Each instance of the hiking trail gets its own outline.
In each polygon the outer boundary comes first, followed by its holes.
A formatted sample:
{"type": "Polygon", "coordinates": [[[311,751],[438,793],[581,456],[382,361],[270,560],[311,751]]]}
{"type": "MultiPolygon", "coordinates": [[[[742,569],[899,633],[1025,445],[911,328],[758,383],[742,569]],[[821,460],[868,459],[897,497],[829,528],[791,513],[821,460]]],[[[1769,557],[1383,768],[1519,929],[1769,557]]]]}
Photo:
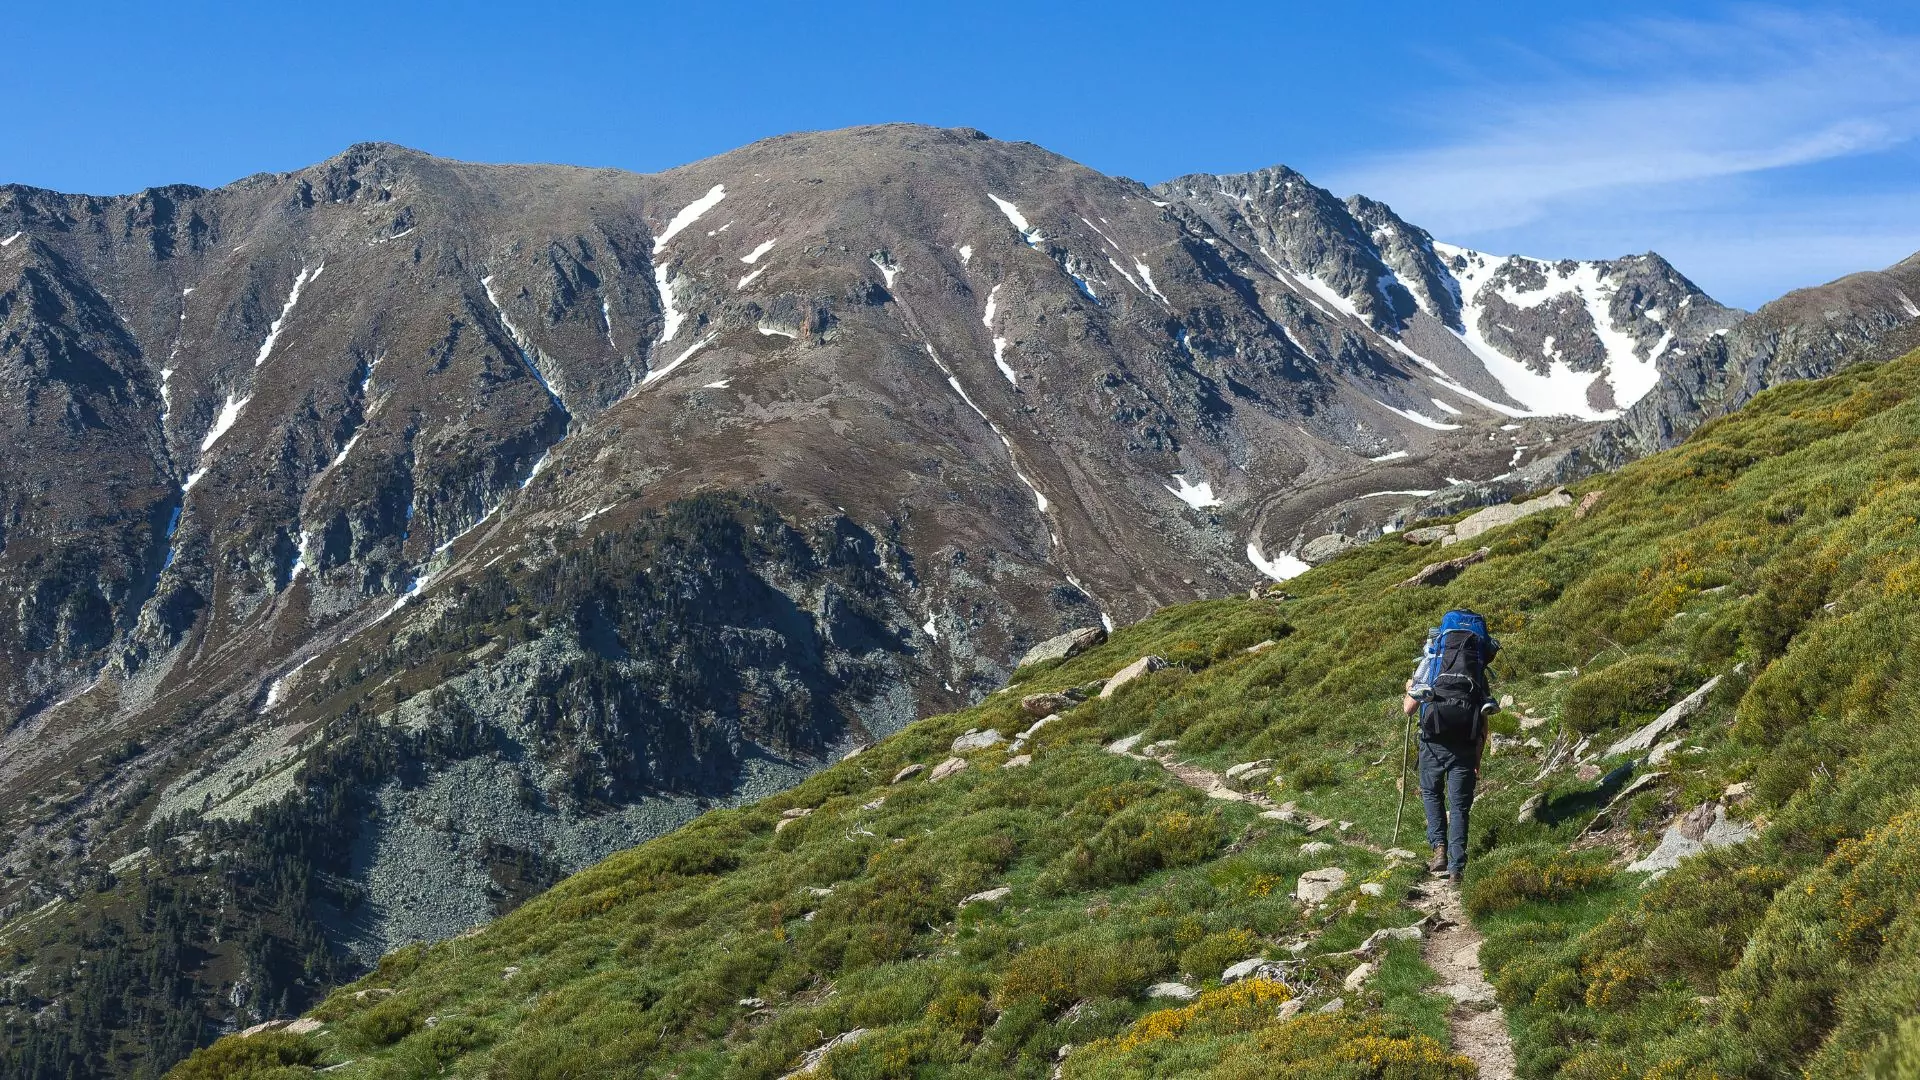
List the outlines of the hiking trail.
{"type": "Polygon", "coordinates": [[[1475,1061],[1481,1080],[1515,1080],[1516,1062],[1504,1014],[1482,972],[1479,953],[1483,938],[1467,918],[1457,887],[1445,879],[1435,879],[1419,887],[1422,894],[1414,898],[1413,905],[1430,917],[1428,932],[1422,943],[1422,958],[1440,979],[1434,990],[1455,1000],[1447,1018],[1454,1051],[1475,1061]]]}
{"type": "MultiPolygon", "coordinates": [[[[1410,898],[1413,907],[1427,915],[1427,931],[1422,940],[1422,959],[1439,976],[1434,991],[1455,1001],[1447,1016],[1454,1051],[1469,1058],[1477,1065],[1480,1080],[1516,1080],[1516,1061],[1504,1014],[1481,970],[1479,952],[1483,939],[1467,917],[1457,887],[1444,878],[1434,878],[1417,887],[1410,898]]],[[[1263,795],[1231,791],[1221,774],[1165,755],[1133,752],[1131,743],[1124,740],[1108,750],[1139,760],[1157,763],[1179,782],[1215,797],[1227,798],[1274,810],[1274,803],[1263,795]]],[[[1375,845],[1344,838],[1344,842],[1379,852],[1375,845]]]]}

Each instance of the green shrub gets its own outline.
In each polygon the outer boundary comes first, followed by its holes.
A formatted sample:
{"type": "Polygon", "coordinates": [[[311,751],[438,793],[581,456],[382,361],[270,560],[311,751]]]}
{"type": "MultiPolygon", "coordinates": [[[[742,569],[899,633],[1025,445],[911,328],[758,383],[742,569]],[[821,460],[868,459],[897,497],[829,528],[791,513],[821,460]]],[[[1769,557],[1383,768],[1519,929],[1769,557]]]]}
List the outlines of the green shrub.
{"type": "Polygon", "coordinates": [[[1207,934],[1181,952],[1179,962],[1182,971],[1197,978],[1215,978],[1228,966],[1253,955],[1258,951],[1258,939],[1252,931],[1242,928],[1207,934]]]}
{"type": "Polygon", "coordinates": [[[1210,856],[1225,839],[1226,827],[1216,813],[1138,804],[1116,813],[1095,836],[1080,844],[1064,857],[1062,879],[1067,888],[1082,890],[1132,882],[1156,870],[1192,865],[1210,856]]]}
{"type": "Polygon", "coordinates": [[[1589,733],[1610,725],[1629,724],[1656,715],[1672,702],[1687,681],[1688,669],[1682,663],[1656,653],[1629,657],[1605,668],[1583,674],[1568,684],[1561,701],[1561,718],[1568,728],[1577,732],[1589,733]]]}
{"type": "Polygon", "coordinates": [[[319,1047],[306,1038],[267,1031],[244,1039],[228,1038],[196,1051],[169,1074],[172,1080],[286,1080],[313,1075],[308,1067],[319,1058],[319,1047]]]}
{"type": "Polygon", "coordinates": [[[1054,1011],[1082,999],[1127,997],[1143,986],[1160,962],[1158,951],[1150,943],[1137,940],[1118,940],[1101,942],[1072,941],[1043,945],[1028,950],[1013,958],[999,988],[999,999],[1005,1004],[1025,998],[1037,998],[1054,1011]]]}
{"type": "Polygon", "coordinates": [[[1537,843],[1502,850],[1469,866],[1465,892],[1466,908],[1475,919],[1537,901],[1557,902],[1567,900],[1614,877],[1604,852],[1572,853],[1548,843],[1537,843]]]}

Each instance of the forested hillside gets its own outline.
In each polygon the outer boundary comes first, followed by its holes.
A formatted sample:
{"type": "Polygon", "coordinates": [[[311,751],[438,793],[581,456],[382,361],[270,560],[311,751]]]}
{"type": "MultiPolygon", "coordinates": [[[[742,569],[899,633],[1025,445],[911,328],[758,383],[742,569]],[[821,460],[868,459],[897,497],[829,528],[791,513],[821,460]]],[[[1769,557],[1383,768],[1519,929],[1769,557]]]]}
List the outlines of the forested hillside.
{"type": "MultiPolygon", "coordinates": [[[[1452,605],[1482,610],[1503,640],[1498,688],[1512,697],[1484,772],[1465,896],[1524,1077],[1912,1076],[1920,1061],[1920,691],[1911,655],[1920,639],[1920,353],[1897,361],[1774,389],[1670,451],[1580,484],[1575,501],[1441,550],[1392,534],[1255,597],[1173,606],[1067,661],[1030,667],[980,707],[924,721],[773,798],[702,818],[574,877],[470,937],[398,951],[293,1027],[225,1040],[176,1068],[175,1077],[393,1076],[874,1077],[1423,1077],[1472,1075],[1475,1063],[1448,1046],[1475,1005],[1431,994],[1423,949],[1439,925],[1415,911],[1438,887],[1389,849],[1401,733],[1395,698],[1426,628],[1452,605]],[[1095,686],[1148,654],[1169,662],[1104,696],[1050,701],[1058,716],[1035,730],[1024,696],[1095,686]],[[1432,563],[1463,556],[1458,574],[1402,585],[1432,563]],[[1664,711],[1669,725],[1630,739],[1664,711]]],[[[1421,847],[1415,807],[1399,844],[1421,847]]]]}

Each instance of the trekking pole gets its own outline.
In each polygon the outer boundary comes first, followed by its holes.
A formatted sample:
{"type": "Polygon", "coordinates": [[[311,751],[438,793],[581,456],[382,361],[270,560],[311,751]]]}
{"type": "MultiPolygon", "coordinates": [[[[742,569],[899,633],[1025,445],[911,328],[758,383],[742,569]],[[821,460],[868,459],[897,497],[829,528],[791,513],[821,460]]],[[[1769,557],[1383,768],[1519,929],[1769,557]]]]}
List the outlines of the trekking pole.
{"type": "Polygon", "coordinates": [[[1390,846],[1397,846],[1397,838],[1404,810],[1408,752],[1410,745],[1411,719],[1402,716],[1403,736],[1403,751],[1400,770],[1398,802],[1390,846]]]}

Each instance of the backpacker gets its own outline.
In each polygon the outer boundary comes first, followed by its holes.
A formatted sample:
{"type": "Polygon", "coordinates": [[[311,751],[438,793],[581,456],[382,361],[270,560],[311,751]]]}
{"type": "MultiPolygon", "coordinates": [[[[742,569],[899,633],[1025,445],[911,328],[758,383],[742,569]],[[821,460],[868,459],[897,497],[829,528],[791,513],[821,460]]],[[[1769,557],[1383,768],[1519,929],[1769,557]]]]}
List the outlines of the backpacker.
{"type": "Polygon", "coordinates": [[[1500,647],[1488,632],[1484,618],[1470,610],[1458,609],[1445,613],[1439,627],[1431,631],[1415,681],[1414,696],[1421,702],[1420,713],[1422,738],[1453,745],[1466,745],[1479,742],[1485,715],[1491,711],[1487,669],[1500,647]]]}

